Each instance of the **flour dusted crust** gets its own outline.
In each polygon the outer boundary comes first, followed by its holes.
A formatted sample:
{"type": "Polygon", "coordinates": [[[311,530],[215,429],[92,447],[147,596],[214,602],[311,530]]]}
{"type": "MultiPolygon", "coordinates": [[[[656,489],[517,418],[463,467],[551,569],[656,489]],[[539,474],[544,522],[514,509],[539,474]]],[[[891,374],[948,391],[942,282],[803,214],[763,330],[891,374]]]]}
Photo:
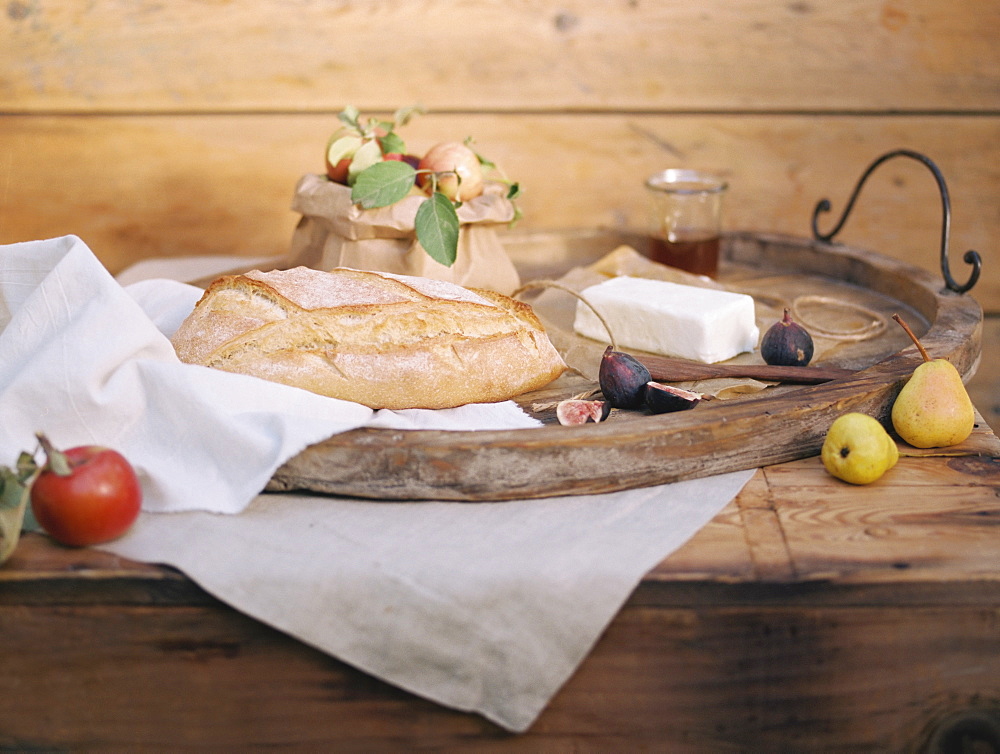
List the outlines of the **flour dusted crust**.
{"type": "Polygon", "coordinates": [[[493,291],[464,288],[437,280],[341,268],[326,272],[300,266],[289,270],[226,276],[213,282],[171,340],[181,361],[258,377],[378,408],[447,408],[469,403],[501,401],[548,384],[566,369],[530,307],[493,291]]]}

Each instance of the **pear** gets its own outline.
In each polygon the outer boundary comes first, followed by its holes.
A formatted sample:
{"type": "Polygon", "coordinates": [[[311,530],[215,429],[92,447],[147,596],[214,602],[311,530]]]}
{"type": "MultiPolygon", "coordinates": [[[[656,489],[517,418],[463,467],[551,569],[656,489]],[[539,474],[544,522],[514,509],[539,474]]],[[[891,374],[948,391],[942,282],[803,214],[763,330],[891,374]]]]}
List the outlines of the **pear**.
{"type": "Polygon", "coordinates": [[[895,466],[899,458],[898,448],[881,423],[871,416],[856,411],[839,416],[828,429],[821,451],[821,460],[827,471],[836,478],[857,485],[868,484],[877,480],[887,471],[895,466]]]}
{"type": "Polygon", "coordinates": [[[972,432],[975,420],[973,406],[958,370],[944,358],[932,359],[907,324],[897,314],[892,317],[902,326],[917,347],[924,361],[914,371],[896,398],[891,411],[892,423],[899,436],[912,446],[919,448],[947,447],[963,442],[972,432]]]}

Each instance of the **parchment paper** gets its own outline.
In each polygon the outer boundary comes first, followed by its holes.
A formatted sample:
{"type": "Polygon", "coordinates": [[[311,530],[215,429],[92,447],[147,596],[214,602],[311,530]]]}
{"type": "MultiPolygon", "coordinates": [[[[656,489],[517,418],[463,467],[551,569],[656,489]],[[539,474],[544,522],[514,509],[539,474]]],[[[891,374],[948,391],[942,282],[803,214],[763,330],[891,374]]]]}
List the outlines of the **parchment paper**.
{"type": "MultiPolygon", "coordinates": [[[[572,329],[578,298],[556,288],[545,289],[537,298],[529,301],[543,323],[550,338],[563,355],[568,366],[596,384],[601,356],[611,340],[597,341],[579,335],[572,329]]],[[[655,279],[686,285],[725,290],[729,288],[705,276],[700,276],[653,262],[629,246],[620,246],[590,266],[573,268],[555,282],[578,293],[611,277],[622,275],[655,279]]],[[[760,391],[773,384],[747,378],[721,378],[678,383],[682,387],[716,398],[723,399],[760,391]]],[[[757,325],[762,333],[781,316],[782,312],[777,312],[765,302],[755,301],[757,325]]],[[[758,349],[731,358],[725,363],[749,363],[764,364],[758,349]]]]}
{"type": "Polygon", "coordinates": [[[457,259],[451,267],[440,264],[430,257],[416,239],[415,218],[418,207],[428,198],[423,194],[409,196],[390,206],[365,210],[351,202],[351,189],[314,174],[306,174],[297,184],[291,208],[302,215],[293,235],[286,267],[301,265],[325,271],[339,266],[434,278],[469,287],[488,288],[509,295],[519,286],[519,276],[498,238],[495,228],[514,219],[515,207],[506,197],[500,184],[488,183],[482,195],[462,204],[457,211],[460,223],[457,259]]]}
{"type": "Polygon", "coordinates": [[[145,491],[144,512],[128,535],[101,548],[135,560],[173,565],[224,602],[385,681],[456,709],[476,712],[513,732],[527,729],[578,666],[641,578],[728,504],[755,472],[746,471],[617,494],[480,504],[360,501],[318,496],[258,494],[275,468],[306,445],[337,432],[364,425],[461,430],[535,426],[536,421],[508,402],[445,412],[379,412],[268,382],[179,363],[166,337],[194,304],[200,290],[174,281],[146,279],[123,290],[77,237],[66,238],[0,247],[0,462],[11,465],[21,450],[31,450],[35,430],[44,430],[59,447],[92,442],[117,448],[137,467],[145,491]]]}

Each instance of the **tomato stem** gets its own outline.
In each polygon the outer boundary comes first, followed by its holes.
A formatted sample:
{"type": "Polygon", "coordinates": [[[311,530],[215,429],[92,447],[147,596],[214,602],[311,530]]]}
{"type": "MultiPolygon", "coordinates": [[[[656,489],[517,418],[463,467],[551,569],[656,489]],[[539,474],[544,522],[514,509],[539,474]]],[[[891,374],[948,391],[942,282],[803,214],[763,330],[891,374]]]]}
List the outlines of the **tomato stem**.
{"type": "Polygon", "coordinates": [[[45,434],[37,431],[36,436],[46,456],[46,465],[52,472],[59,476],[69,476],[72,472],[70,464],[65,454],[54,447],[45,434]]]}

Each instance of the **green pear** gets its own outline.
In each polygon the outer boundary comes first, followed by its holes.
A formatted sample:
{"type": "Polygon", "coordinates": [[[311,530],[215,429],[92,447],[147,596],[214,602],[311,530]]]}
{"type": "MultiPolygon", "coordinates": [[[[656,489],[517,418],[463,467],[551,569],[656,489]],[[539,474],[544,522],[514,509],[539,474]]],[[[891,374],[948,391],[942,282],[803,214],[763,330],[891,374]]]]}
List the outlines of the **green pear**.
{"type": "Polygon", "coordinates": [[[942,358],[932,359],[912,331],[898,315],[892,317],[901,325],[916,345],[924,361],[915,370],[896,398],[891,413],[893,426],[903,440],[917,448],[947,447],[963,442],[972,432],[975,420],[974,409],[959,372],[950,362],[942,358]]]}

